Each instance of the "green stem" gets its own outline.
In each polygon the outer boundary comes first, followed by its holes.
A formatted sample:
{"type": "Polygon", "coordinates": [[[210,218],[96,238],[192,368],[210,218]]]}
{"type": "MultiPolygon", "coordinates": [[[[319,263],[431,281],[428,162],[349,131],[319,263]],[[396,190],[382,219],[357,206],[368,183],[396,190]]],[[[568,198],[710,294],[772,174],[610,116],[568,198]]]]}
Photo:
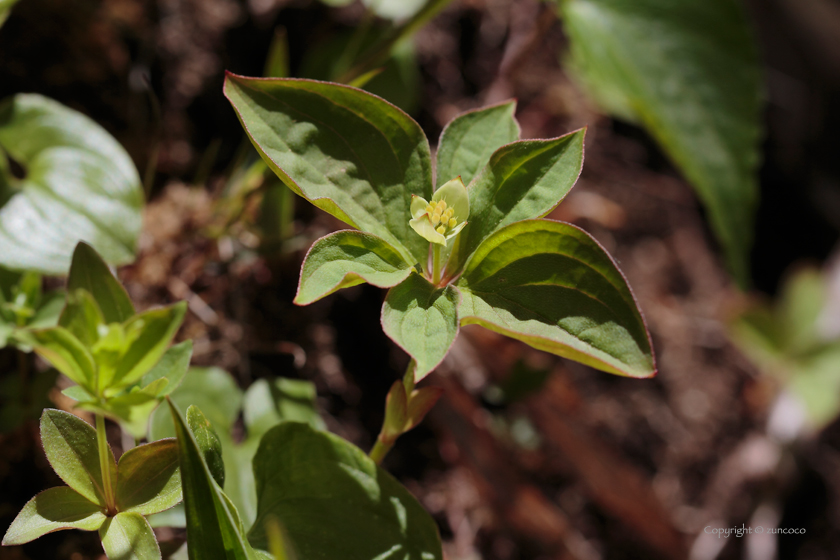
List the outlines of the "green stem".
{"type": "Polygon", "coordinates": [[[97,439],[100,467],[105,496],[106,506],[109,512],[115,511],[115,498],[113,484],[112,486],[110,456],[105,427],[105,420],[103,415],[95,414],[97,439]]]}
{"type": "Polygon", "coordinates": [[[441,264],[440,260],[441,246],[436,243],[432,243],[433,257],[433,283],[436,287],[440,283],[441,277],[441,264]]]}
{"type": "Polygon", "coordinates": [[[392,440],[384,443],[380,436],[377,440],[374,446],[368,455],[377,465],[381,465],[382,461],[393,446],[396,440],[392,440]]]}
{"type": "MultiPolygon", "coordinates": [[[[384,436],[385,430],[385,425],[388,419],[386,417],[383,421],[383,426],[372,449],[368,456],[379,466],[384,458],[394,445],[399,435],[391,437],[384,436]]],[[[409,363],[402,382],[406,392],[406,404],[408,404],[415,385],[414,378],[415,363],[413,358],[409,363]]]]}

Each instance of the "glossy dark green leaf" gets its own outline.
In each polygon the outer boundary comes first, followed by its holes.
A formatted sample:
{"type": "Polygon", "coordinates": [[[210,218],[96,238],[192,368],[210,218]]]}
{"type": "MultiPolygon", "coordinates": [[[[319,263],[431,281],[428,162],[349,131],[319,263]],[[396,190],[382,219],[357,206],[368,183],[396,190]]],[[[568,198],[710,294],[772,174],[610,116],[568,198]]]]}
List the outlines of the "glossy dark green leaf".
{"type": "Polygon", "coordinates": [[[449,275],[461,268],[469,257],[488,236],[509,224],[523,220],[543,217],[556,207],[571,189],[579,176],[583,163],[584,129],[554,139],[542,140],[525,140],[506,145],[493,153],[488,164],[473,180],[468,189],[470,209],[468,223],[458,237],[447,269],[449,275]]]}
{"type": "Polygon", "coordinates": [[[63,486],[43,491],[30,500],[18,514],[6,532],[2,542],[4,546],[20,545],[36,539],[48,533],[66,529],[97,530],[106,519],[101,506],[92,502],[71,488],[63,486]]]}
{"type": "Polygon", "coordinates": [[[536,348],[569,358],[608,372],[634,377],[651,377],[656,371],[650,341],[643,319],[624,277],[611,258],[598,243],[583,231],[569,224],[547,220],[527,220],[509,225],[485,240],[468,263],[463,275],[456,284],[462,295],[459,312],[462,324],[477,324],[528,343],[536,348]]]}
{"type": "Polygon", "coordinates": [[[430,560],[442,558],[441,546],[435,522],[410,493],[355,446],[335,435],[316,430],[305,424],[285,422],[265,433],[253,462],[260,505],[258,517],[248,537],[256,548],[268,549],[265,521],[275,517],[285,528],[289,539],[301,558],[317,558],[323,560],[370,560],[385,558],[398,558],[408,560],[430,560]]]}
{"type": "Polygon", "coordinates": [[[429,199],[433,193],[429,144],[418,124],[404,113],[380,98],[354,88],[330,83],[291,79],[250,79],[229,74],[225,82],[225,94],[233,105],[254,146],[287,186],[317,206],[358,229],[378,236],[398,250],[408,262],[426,261],[429,246],[409,228],[411,197],[417,195],[429,199]]]}
{"type": "Polygon", "coordinates": [[[520,132],[519,126],[514,117],[516,101],[508,101],[503,103],[463,113],[447,124],[441,135],[437,151],[436,182],[438,188],[448,181],[460,176],[464,185],[469,185],[473,179],[486,165],[495,151],[505,145],[518,140],[520,132]]]}
{"type": "Polygon", "coordinates": [[[389,291],[382,309],[382,325],[385,333],[416,361],[415,378],[417,382],[430,372],[442,361],[455,339],[459,330],[458,310],[458,293],[451,286],[441,289],[437,289],[419,274],[412,274],[402,283],[389,291]]]}
{"type": "Polygon", "coordinates": [[[67,294],[66,304],[59,318],[58,323],[72,334],[85,346],[90,348],[99,340],[99,332],[98,327],[105,322],[103,315],[91,293],[85,290],[79,289],[67,294]]]}
{"type": "Polygon", "coordinates": [[[299,305],[305,305],[313,302],[342,288],[353,286],[366,282],[378,287],[387,288],[400,284],[411,272],[412,268],[397,251],[381,238],[360,232],[347,230],[333,233],[316,241],[309,250],[302,266],[298,291],[294,302],[299,305]]]}
{"type": "Polygon", "coordinates": [[[79,340],[68,331],[60,326],[47,329],[29,330],[17,330],[14,335],[17,340],[31,347],[41,356],[74,382],[86,388],[94,394],[93,384],[95,376],[96,368],[93,358],[90,353],[79,340]]]}
{"type": "Polygon", "coordinates": [[[242,533],[241,523],[234,507],[215,482],[195,439],[175,406],[170,401],[170,407],[178,442],[182,482],[187,521],[187,542],[190,560],[203,560],[207,558],[238,560],[253,560],[257,557],[242,533]]]}
{"type": "MultiPolygon", "coordinates": [[[[88,500],[101,506],[105,504],[104,489],[95,429],[84,421],[69,413],[53,409],[46,409],[41,418],[40,428],[42,444],[47,457],[56,474],[71,488],[88,500]]],[[[116,481],[116,464],[111,453],[111,472],[107,475],[116,481]]]]}
{"type": "Polygon", "coordinates": [[[76,246],[74,251],[68,279],[68,292],[74,292],[80,289],[89,292],[97,303],[106,323],[123,323],[135,314],[135,309],[125,289],[113,274],[106,263],[93,247],[86,243],[80,241],[76,246]]]}
{"type": "Polygon", "coordinates": [[[12,194],[0,208],[0,264],[16,269],[37,271],[49,274],[65,274],[74,248],[79,240],[89,241],[111,264],[123,264],[133,261],[141,225],[143,194],[138,173],[126,152],[106,131],[87,117],[41,95],[21,94],[0,103],[0,147],[25,168],[24,179],[10,178],[0,165],[1,182],[9,182],[12,194]]]}
{"type": "Polygon", "coordinates": [[[304,422],[316,429],[327,429],[318,412],[316,402],[317,393],[314,384],[309,381],[284,378],[277,378],[273,383],[261,378],[250,385],[244,396],[243,406],[244,420],[250,438],[258,438],[270,428],[284,421],[304,422]]]}
{"type": "Polygon", "coordinates": [[[99,529],[100,538],[106,554],[109,560],[161,560],[161,553],[156,538],[149,524],[143,516],[135,512],[120,512],[115,516],[107,519],[99,529]]]}
{"type": "Polygon", "coordinates": [[[196,405],[192,405],[187,409],[186,420],[187,424],[195,440],[207,466],[213,478],[218,485],[223,488],[225,479],[225,467],[222,455],[222,445],[219,437],[212,425],[196,405]]]}
{"type": "Polygon", "coordinates": [[[123,387],[138,382],[162,358],[174,336],[181,325],[187,308],[186,302],[180,302],[170,306],[151,310],[138,314],[127,321],[124,327],[128,336],[134,336],[133,340],[113,371],[113,378],[109,380],[101,373],[103,387],[123,387]]]}
{"type": "Polygon", "coordinates": [[[161,512],[177,504],[182,498],[177,443],[175,439],[169,438],[134,447],[123,454],[118,464],[118,476],[116,488],[116,502],[120,511],[132,511],[144,515],[161,512]]]}
{"type": "Polygon", "coordinates": [[[708,210],[711,224],[727,254],[729,268],[742,284],[748,279],[748,253],[753,239],[753,218],[758,195],[756,176],[761,136],[762,81],[756,45],[741,0],[712,0],[688,2],[665,0],[558,0],[571,49],[574,65],[597,100],[611,113],[643,125],[657,140],[695,188],[708,210]]]}

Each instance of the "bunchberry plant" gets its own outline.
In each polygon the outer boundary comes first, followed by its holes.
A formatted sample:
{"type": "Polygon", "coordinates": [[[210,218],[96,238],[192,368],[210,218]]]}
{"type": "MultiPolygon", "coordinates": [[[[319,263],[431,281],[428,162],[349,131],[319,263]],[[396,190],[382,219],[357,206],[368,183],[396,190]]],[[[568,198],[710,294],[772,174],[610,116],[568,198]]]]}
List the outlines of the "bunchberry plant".
{"type": "Polygon", "coordinates": [[[413,386],[442,362],[463,324],[479,324],[544,350],[620,375],[646,378],[656,373],[649,336],[628,284],[612,259],[594,239],[576,226],[543,218],[566,196],[579,175],[583,159],[583,130],[549,140],[520,140],[512,102],[466,113],[449,124],[440,137],[434,179],[429,144],[418,124],[398,108],[373,95],[348,86],[307,80],[249,78],[228,74],[224,89],[251,141],[271,169],[296,193],[356,229],[339,231],[315,241],[304,260],[295,303],[306,305],[343,288],[366,282],[389,290],[382,309],[383,331],[412,357],[404,383],[393,385],[387,409],[397,416],[388,417],[372,456],[380,461],[397,433],[409,425],[414,398],[430,407],[428,395],[413,386]]]}

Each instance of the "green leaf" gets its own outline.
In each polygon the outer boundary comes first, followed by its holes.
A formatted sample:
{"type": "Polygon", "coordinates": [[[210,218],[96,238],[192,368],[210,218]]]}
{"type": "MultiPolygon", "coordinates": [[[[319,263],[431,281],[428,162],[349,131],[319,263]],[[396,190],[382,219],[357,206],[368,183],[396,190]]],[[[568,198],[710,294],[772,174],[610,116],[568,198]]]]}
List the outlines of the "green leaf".
{"type": "MultiPolygon", "coordinates": [[[[109,398],[102,403],[98,403],[94,400],[83,399],[75,406],[77,408],[105,416],[120,424],[123,429],[136,439],[146,438],[148,427],[149,417],[163,399],[157,395],[158,391],[157,383],[149,389],[136,389],[124,394],[109,398]]],[[[71,398],[82,397],[84,394],[74,392],[70,394],[71,398]]],[[[160,385],[166,382],[162,379],[160,385]]]]}
{"type": "Polygon", "coordinates": [[[264,379],[255,380],[245,393],[243,405],[244,420],[250,438],[258,438],[270,428],[284,421],[290,421],[307,423],[316,429],[324,430],[326,427],[317,410],[316,399],[317,395],[314,384],[308,381],[284,378],[278,378],[272,383],[264,379]]]}
{"type": "Polygon", "coordinates": [[[99,326],[104,324],[104,318],[99,307],[89,291],[79,289],[67,294],[66,304],[59,318],[59,325],[66,329],[80,341],[86,348],[91,348],[99,339],[99,326]]]}
{"type": "Polygon", "coordinates": [[[473,180],[468,190],[470,206],[469,222],[460,234],[447,267],[447,276],[455,274],[484,239],[505,226],[518,221],[543,217],[556,207],[571,189],[579,176],[583,165],[584,129],[554,139],[518,141],[500,148],[492,155],[488,164],[473,180]]]}
{"type": "Polygon", "coordinates": [[[135,314],[135,309],[125,289],[113,274],[106,263],[93,247],[83,242],[76,244],[68,278],[68,292],[74,292],[80,289],[87,291],[93,296],[104,318],[106,323],[123,323],[135,314]]]}
{"type": "Polygon", "coordinates": [[[153,368],[140,379],[140,386],[146,388],[153,383],[163,379],[168,381],[156,395],[160,397],[170,394],[179,387],[188,371],[193,349],[193,343],[190,339],[167,349],[162,357],[153,368]]]}
{"type": "Polygon", "coordinates": [[[19,0],[0,0],[0,28],[4,24],[6,20],[9,16],[12,8],[19,0]]]}
{"type": "MultiPolygon", "coordinates": [[[[43,413],[40,424],[41,439],[47,458],[57,475],[70,487],[88,500],[101,506],[105,505],[102,473],[101,471],[95,429],[84,421],[69,413],[53,409],[46,409],[43,413]]],[[[111,472],[107,475],[116,480],[116,464],[111,453],[111,472]]]]}
{"type": "Polygon", "coordinates": [[[61,486],[43,491],[30,500],[18,514],[8,529],[2,541],[3,546],[20,545],[36,539],[48,533],[65,529],[97,530],[106,519],[101,507],[70,488],[61,486]]]}
{"type": "Polygon", "coordinates": [[[149,515],[163,511],[177,504],[182,498],[177,443],[175,439],[168,438],[132,448],[121,456],[117,471],[116,500],[119,511],[131,511],[144,515],[149,515]]]}
{"type": "MultiPolygon", "coordinates": [[[[223,435],[228,435],[240,412],[242,403],[242,392],[231,375],[219,368],[202,368],[192,367],[180,385],[171,395],[172,402],[179,407],[185,409],[194,404],[199,407],[218,432],[223,435]]],[[[165,407],[161,407],[152,414],[148,439],[155,440],[176,436],[171,418],[165,407]]]]}
{"type": "Polygon", "coordinates": [[[25,168],[25,178],[19,180],[6,174],[0,165],[0,182],[10,182],[12,193],[0,210],[0,246],[5,247],[0,257],[0,264],[11,268],[63,275],[69,267],[71,254],[79,239],[90,242],[111,265],[133,262],[142,219],[143,194],[139,176],[128,154],[106,131],[87,117],[54,101],[35,94],[19,94],[0,103],[0,147],[25,168]]]}
{"type": "Polygon", "coordinates": [[[634,377],[651,377],[656,371],[650,341],[643,319],[624,277],[611,258],[596,241],[583,231],[571,225],[542,219],[518,222],[505,227],[486,240],[473,255],[456,285],[462,294],[459,312],[462,324],[476,324],[523,341],[536,348],[578,361],[607,372],[634,377]]]}
{"type": "Polygon", "coordinates": [[[46,328],[56,326],[60,315],[65,304],[65,293],[62,291],[54,291],[44,295],[40,306],[36,311],[34,316],[27,325],[30,328],[46,328]]]}
{"type": "Polygon", "coordinates": [[[441,135],[437,152],[436,183],[438,187],[459,175],[467,186],[489,161],[492,154],[498,149],[519,139],[520,132],[518,124],[514,117],[516,102],[512,100],[503,103],[463,113],[447,124],[441,135]]]}
{"type": "Polygon", "coordinates": [[[268,549],[265,523],[274,517],[285,527],[289,540],[301,558],[317,558],[323,560],[373,560],[377,558],[398,558],[408,560],[429,560],[442,558],[441,546],[435,522],[411,494],[360,450],[348,442],[332,434],[316,430],[305,424],[287,422],[272,428],[263,438],[254,460],[259,506],[258,517],[249,535],[252,544],[261,549],[268,549]]]}
{"type": "Polygon", "coordinates": [[[100,370],[100,383],[102,388],[116,388],[128,386],[140,380],[162,358],[175,334],[180,327],[186,312],[186,302],[180,302],[170,306],[147,311],[134,316],[125,323],[124,328],[127,333],[136,333],[134,339],[114,369],[112,379],[108,379],[106,375],[100,370]]]}
{"type": "Polygon", "coordinates": [[[90,353],[76,337],[62,327],[53,327],[53,328],[33,330],[19,330],[14,333],[14,337],[22,343],[31,347],[42,357],[73,381],[94,393],[93,384],[96,368],[93,358],[90,353]]]}
{"type": "Polygon", "coordinates": [[[597,100],[612,114],[644,125],[693,185],[707,208],[711,224],[726,252],[729,267],[742,286],[748,281],[748,254],[753,238],[753,222],[758,193],[756,175],[761,137],[762,83],[758,53],[742,2],[735,0],[709,0],[701,2],[675,2],[671,0],[562,0],[558,3],[570,41],[574,65],[597,100]]]}
{"type": "Polygon", "coordinates": [[[411,196],[418,195],[427,199],[433,194],[429,145],[419,125],[403,112],[379,98],[357,89],[336,84],[294,79],[252,79],[227,74],[225,92],[254,145],[271,168],[288,187],[320,208],[358,229],[376,235],[399,251],[408,262],[426,261],[429,246],[409,228],[411,196]]]}
{"type": "Polygon", "coordinates": [[[157,541],[151,527],[143,516],[134,512],[120,512],[115,516],[106,520],[99,529],[100,537],[105,552],[109,560],[161,560],[161,553],[157,541]]]}
{"type": "Polygon", "coordinates": [[[240,521],[234,507],[214,481],[197,443],[174,404],[170,402],[170,408],[178,440],[180,464],[187,521],[187,542],[190,559],[221,558],[236,560],[249,560],[257,558],[242,534],[240,521]]]}
{"type": "Polygon", "coordinates": [[[191,405],[187,410],[186,418],[188,426],[191,431],[206,464],[215,481],[220,487],[224,487],[225,475],[225,467],[222,455],[222,444],[212,425],[196,405],[191,405]]]}
{"type": "Polygon", "coordinates": [[[411,272],[412,268],[393,247],[379,237],[351,230],[342,230],[321,238],[314,243],[307,254],[302,266],[298,290],[294,302],[299,305],[306,305],[324,297],[340,289],[367,282],[378,287],[387,288],[400,284],[411,272]]]}
{"type": "Polygon", "coordinates": [[[386,334],[416,361],[415,380],[419,381],[435,368],[444,358],[457,335],[459,326],[457,309],[458,301],[458,293],[451,286],[441,289],[436,288],[420,275],[413,274],[402,283],[389,291],[382,309],[382,325],[386,334]]]}
{"type": "Polygon", "coordinates": [[[417,14],[427,2],[427,0],[362,0],[362,3],[380,17],[393,20],[403,20],[411,17],[417,14]]]}

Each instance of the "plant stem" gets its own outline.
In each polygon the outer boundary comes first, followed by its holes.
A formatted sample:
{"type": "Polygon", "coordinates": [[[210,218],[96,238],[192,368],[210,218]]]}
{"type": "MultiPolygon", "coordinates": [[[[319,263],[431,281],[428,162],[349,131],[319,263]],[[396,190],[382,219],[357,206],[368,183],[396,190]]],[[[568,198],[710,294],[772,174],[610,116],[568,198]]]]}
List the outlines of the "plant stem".
{"type": "Polygon", "coordinates": [[[98,446],[100,467],[105,496],[106,506],[109,512],[115,511],[115,498],[113,484],[112,486],[110,456],[105,427],[105,421],[104,416],[97,414],[95,416],[96,423],[97,441],[98,446]]]}
{"type": "MultiPolygon", "coordinates": [[[[368,456],[379,466],[383,459],[392,448],[399,436],[385,437],[385,425],[388,419],[383,419],[383,426],[375,443],[368,456]]],[[[415,363],[413,358],[409,363],[402,382],[406,392],[406,404],[409,400],[414,389],[414,375],[415,363]]]]}
{"type": "Polygon", "coordinates": [[[433,259],[433,283],[436,287],[440,283],[441,277],[441,267],[440,258],[441,246],[436,243],[432,243],[433,259]]]}
{"type": "Polygon", "coordinates": [[[393,446],[396,440],[391,440],[393,441],[383,443],[382,439],[378,438],[374,446],[370,452],[369,456],[377,465],[381,465],[382,461],[387,454],[393,446]]]}

